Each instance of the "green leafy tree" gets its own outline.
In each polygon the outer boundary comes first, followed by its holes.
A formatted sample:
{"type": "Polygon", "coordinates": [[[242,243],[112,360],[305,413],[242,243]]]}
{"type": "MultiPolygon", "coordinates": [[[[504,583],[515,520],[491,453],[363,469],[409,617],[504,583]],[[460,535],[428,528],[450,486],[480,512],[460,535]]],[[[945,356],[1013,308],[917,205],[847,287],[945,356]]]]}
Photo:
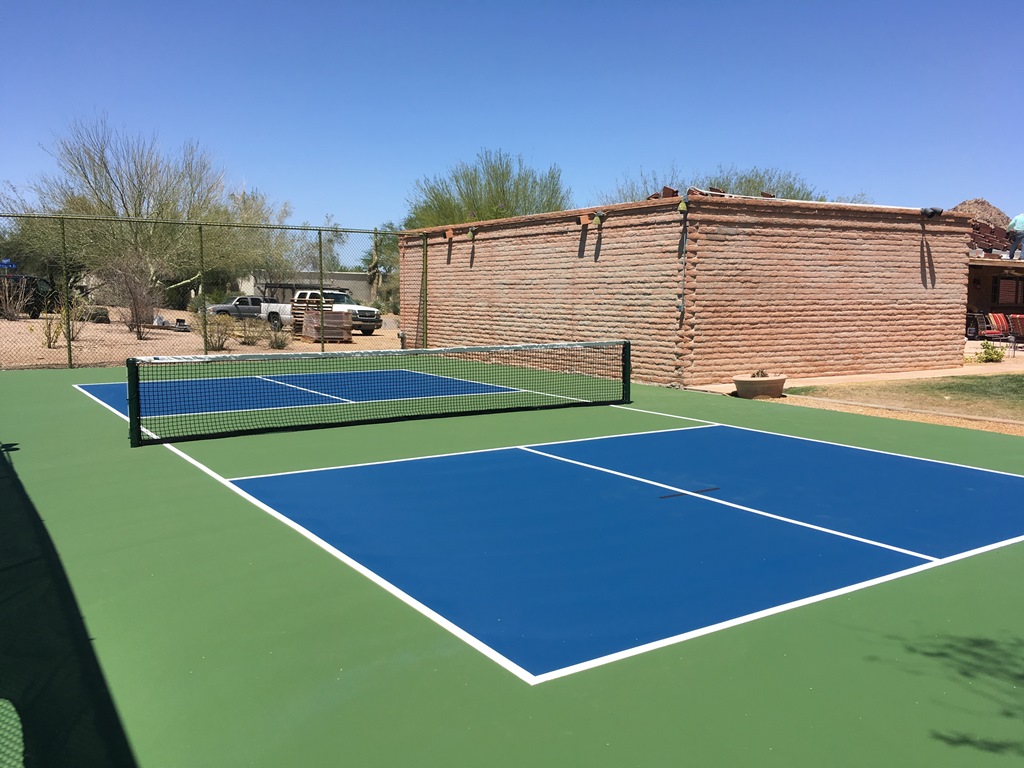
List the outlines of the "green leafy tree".
{"type": "Polygon", "coordinates": [[[704,189],[715,188],[730,194],[758,197],[763,191],[783,199],[864,203],[871,202],[866,194],[860,193],[850,196],[830,197],[825,191],[820,190],[796,173],[776,168],[753,167],[745,169],[720,165],[713,171],[686,177],[673,165],[667,172],[661,173],[639,171],[639,176],[627,176],[620,179],[612,192],[602,195],[602,203],[640,201],[667,186],[684,191],[689,187],[704,189]]]}
{"type": "Polygon", "coordinates": [[[473,164],[460,162],[449,171],[448,175],[422,179],[416,182],[412,195],[408,198],[409,212],[404,223],[406,229],[412,229],[510,217],[572,208],[571,190],[562,182],[560,169],[555,164],[543,173],[528,167],[521,156],[513,156],[500,150],[482,150],[473,164]]]}

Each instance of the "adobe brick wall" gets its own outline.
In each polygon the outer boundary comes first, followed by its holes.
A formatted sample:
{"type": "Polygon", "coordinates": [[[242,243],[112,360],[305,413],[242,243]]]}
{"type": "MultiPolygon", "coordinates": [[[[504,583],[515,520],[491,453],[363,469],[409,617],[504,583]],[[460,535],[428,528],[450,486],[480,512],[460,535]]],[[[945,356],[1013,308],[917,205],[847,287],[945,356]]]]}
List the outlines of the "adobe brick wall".
{"type": "Polygon", "coordinates": [[[682,220],[676,200],[621,213],[609,205],[607,223],[582,227],[575,222],[580,210],[480,223],[475,239],[469,240],[466,224],[455,227],[455,236],[448,242],[443,230],[420,231],[402,238],[400,259],[401,324],[410,339],[419,326],[418,305],[421,284],[422,234],[427,234],[428,272],[427,342],[430,347],[487,344],[510,344],[629,339],[633,342],[633,364],[637,380],[667,385],[678,383],[677,363],[682,275],[679,254],[682,220]]]}
{"type": "Polygon", "coordinates": [[[798,376],[952,367],[962,363],[969,219],[949,214],[926,220],[919,210],[691,195],[685,230],[678,198],[603,207],[609,215],[602,226],[580,227],[575,218],[589,209],[477,223],[476,239],[468,238],[468,225],[456,225],[451,240],[439,229],[408,232],[401,241],[401,319],[411,347],[418,327],[423,235],[427,245],[429,347],[627,338],[633,341],[634,377],[638,382],[687,386],[730,381],[730,376],[763,368],[798,376]]]}
{"type": "Polygon", "coordinates": [[[739,198],[691,196],[684,296],[684,358],[682,379],[688,385],[728,381],[731,375],[763,368],[799,377],[956,367],[963,363],[963,330],[966,305],[969,219],[949,214],[927,220],[918,210],[739,198]]]}

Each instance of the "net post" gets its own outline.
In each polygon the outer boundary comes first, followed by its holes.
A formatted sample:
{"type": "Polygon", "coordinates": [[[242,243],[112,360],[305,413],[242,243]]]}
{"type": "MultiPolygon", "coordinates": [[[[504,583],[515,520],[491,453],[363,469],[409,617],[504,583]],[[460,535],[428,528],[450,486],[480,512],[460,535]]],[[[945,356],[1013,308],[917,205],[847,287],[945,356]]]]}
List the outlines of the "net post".
{"type": "Polygon", "coordinates": [[[138,364],[135,358],[126,359],[129,421],[129,435],[131,447],[138,447],[142,445],[141,421],[141,415],[139,391],[139,379],[138,364]]]}
{"type": "Polygon", "coordinates": [[[622,355],[622,373],[623,377],[622,388],[622,402],[627,403],[631,402],[631,394],[630,390],[631,384],[631,343],[628,339],[623,342],[622,355]]]}

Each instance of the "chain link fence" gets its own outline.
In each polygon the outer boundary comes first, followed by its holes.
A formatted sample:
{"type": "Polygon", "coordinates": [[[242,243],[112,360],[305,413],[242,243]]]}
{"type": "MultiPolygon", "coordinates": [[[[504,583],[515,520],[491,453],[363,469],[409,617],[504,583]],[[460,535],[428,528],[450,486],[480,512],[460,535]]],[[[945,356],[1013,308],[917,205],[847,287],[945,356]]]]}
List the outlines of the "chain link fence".
{"type": "Polygon", "coordinates": [[[373,230],[31,214],[0,214],[0,369],[121,365],[128,357],[397,348],[401,346],[398,310],[398,233],[373,230]],[[345,319],[345,333],[325,333],[331,319],[345,319]],[[303,309],[308,313],[313,322],[301,323],[303,309]],[[293,322],[292,306],[300,308],[293,322]]]}

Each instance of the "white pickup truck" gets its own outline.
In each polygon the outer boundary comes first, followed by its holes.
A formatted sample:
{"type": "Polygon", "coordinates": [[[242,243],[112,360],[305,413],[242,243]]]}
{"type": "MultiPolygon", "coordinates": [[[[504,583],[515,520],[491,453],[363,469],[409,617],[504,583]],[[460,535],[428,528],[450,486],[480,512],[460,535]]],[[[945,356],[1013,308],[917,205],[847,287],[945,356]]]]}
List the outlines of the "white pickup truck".
{"type": "Polygon", "coordinates": [[[265,302],[260,296],[236,296],[221,304],[209,305],[207,309],[208,314],[225,315],[240,319],[250,317],[265,317],[268,307],[286,306],[288,305],[276,305],[265,302]]]}
{"type": "MultiPolygon", "coordinates": [[[[267,321],[275,331],[293,323],[292,305],[304,308],[312,306],[319,307],[320,297],[320,290],[299,290],[295,294],[291,304],[270,302],[258,296],[237,296],[221,304],[212,305],[207,308],[208,314],[225,315],[237,318],[260,317],[267,321]]],[[[379,311],[374,308],[358,304],[348,292],[336,290],[324,290],[325,310],[336,312],[350,312],[352,316],[352,328],[366,335],[371,335],[382,326],[382,319],[379,311]]]]}
{"type": "MultiPolygon", "coordinates": [[[[350,312],[352,316],[352,328],[367,336],[372,334],[381,327],[383,322],[380,312],[375,308],[358,304],[348,292],[337,290],[323,290],[324,310],[335,312],[350,312]]],[[[293,305],[305,308],[319,307],[321,296],[320,290],[300,290],[295,293],[291,304],[274,304],[264,303],[261,315],[266,318],[271,327],[277,330],[293,322],[292,309],[293,305]]]]}

